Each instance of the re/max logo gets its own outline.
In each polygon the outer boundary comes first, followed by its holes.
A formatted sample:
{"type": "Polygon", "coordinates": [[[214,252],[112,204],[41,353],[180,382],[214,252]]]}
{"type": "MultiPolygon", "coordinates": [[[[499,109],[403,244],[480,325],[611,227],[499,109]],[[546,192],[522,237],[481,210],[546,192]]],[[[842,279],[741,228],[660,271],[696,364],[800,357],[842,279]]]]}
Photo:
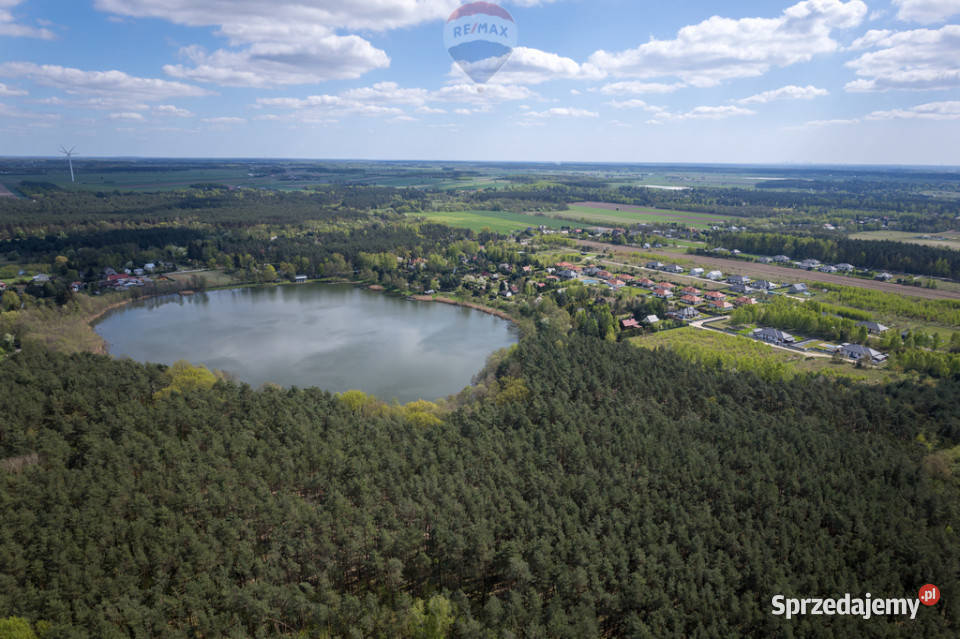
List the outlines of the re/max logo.
{"type": "Polygon", "coordinates": [[[483,34],[497,35],[504,38],[508,37],[508,30],[507,26],[503,26],[490,23],[478,23],[472,25],[458,26],[453,28],[453,37],[457,38],[478,33],[483,34]]]}

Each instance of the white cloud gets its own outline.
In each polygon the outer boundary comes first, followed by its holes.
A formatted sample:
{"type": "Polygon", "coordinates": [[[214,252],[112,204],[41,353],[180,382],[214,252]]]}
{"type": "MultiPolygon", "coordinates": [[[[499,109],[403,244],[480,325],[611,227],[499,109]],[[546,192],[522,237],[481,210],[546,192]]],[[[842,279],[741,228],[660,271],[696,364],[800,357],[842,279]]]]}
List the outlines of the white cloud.
{"type": "Polygon", "coordinates": [[[921,29],[901,32],[881,31],[870,31],[853,43],[852,49],[876,49],[846,63],[847,67],[854,69],[859,78],[845,85],[846,90],[854,92],[883,91],[894,89],[907,89],[922,90],[960,88],[960,25],[947,25],[937,30],[921,29]]]}
{"type": "Polygon", "coordinates": [[[61,89],[70,94],[94,94],[119,103],[137,101],[157,101],[177,97],[193,97],[211,95],[210,91],[183,83],[160,79],[135,77],[118,70],[102,71],[89,71],[52,65],[39,65],[28,62],[8,62],[0,64],[0,77],[26,77],[41,85],[61,89]]]}
{"type": "Polygon", "coordinates": [[[867,115],[867,120],[914,119],[939,120],[960,120],[960,101],[941,101],[917,105],[906,109],[898,109],[882,111],[875,111],[867,115]]]}
{"type": "Polygon", "coordinates": [[[29,37],[45,39],[53,39],[55,36],[50,30],[42,27],[38,28],[18,23],[12,13],[12,9],[23,2],[23,0],[0,0],[0,36],[23,37],[29,37]]]}
{"type": "Polygon", "coordinates": [[[9,87],[1,82],[0,84],[0,96],[23,96],[28,94],[28,92],[24,90],[17,89],[13,87],[9,87]]]}
{"type": "Polygon", "coordinates": [[[630,99],[628,100],[614,100],[609,102],[608,105],[614,108],[621,109],[640,109],[651,112],[661,112],[665,110],[663,107],[652,105],[640,99],[630,99]]]}
{"type": "Polygon", "coordinates": [[[421,88],[401,88],[396,82],[381,82],[368,87],[350,89],[339,94],[345,99],[368,103],[386,103],[412,105],[422,105],[429,97],[429,91],[421,88]]]}
{"type": "Polygon", "coordinates": [[[692,120],[707,119],[714,120],[743,115],[752,115],[757,112],[742,107],[726,105],[728,106],[698,106],[686,112],[680,113],[673,113],[665,111],[658,112],[654,117],[655,122],[692,120]]]}
{"type": "Polygon", "coordinates": [[[203,118],[201,122],[218,125],[246,124],[247,120],[241,117],[211,117],[209,118],[203,118]]]}
{"type": "Polygon", "coordinates": [[[190,61],[190,65],[179,64],[163,66],[164,72],[171,76],[226,86],[249,87],[264,87],[280,85],[313,83],[336,79],[356,78],[374,69],[389,67],[390,60],[385,52],[372,46],[367,40],[355,35],[341,36],[327,32],[321,27],[310,27],[282,41],[256,42],[245,48],[236,50],[220,49],[210,53],[199,47],[193,46],[183,48],[180,53],[190,61]]]}
{"type": "Polygon", "coordinates": [[[893,0],[893,5],[899,7],[897,17],[901,20],[928,24],[942,21],[960,12],[960,3],[956,0],[893,0]]]}
{"type": "Polygon", "coordinates": [[[815,87],[811,85],[804,87],[793,85],[789,85],[776,89],[767,91],[738,100],[737,103],[742,104],[764,104],[772,101],[781,100],[794,100],[799,99],[808,100],[829,94],[828,90],[815,87]]]}
{"type": "Polygon", "coordinates": [[[109,114],[110,118],[115,120],[138,121],[143,121],[144,117],[141,113],[133,112],[118,112],[109,114]]]}
{"type": "Polygon", "coordinates": [[[95,7],[120,16],[158,18],[182,25],[213,28],[216,35],[226,38],[229,46],[209,53],[197,47],[187,47],[182,51],[190,64],[169,65],[163,70],[172,76],[231,86],[259,87],[320,82],[335,79],[356,78],[372,70],[389,66],[390,58],[360,35],[340,33],[344,30],[384,30],[411,26],[428,21],[445,19],[460,3],[456,0],[309,0],[275,0],[268,3],[261,0],[96,0],[95,7]]]}
{"type": "Polygon", "coordinates": [[[866,14],[868,7],[860,0],[805,0],[785,9],[778,18],[751,18],[733,19],[714,16],[698,24],[682,27],[674,40],[652,40],[638,47],[617,53],[598,51],[590,56],[589,62],[599,69],[615,75],[639,78],[676,77],[691,85],[702,87],[714,86],[728,79],[763,75],[773,66],[783,67],[812,59],[815,55],[834,52],[840,47],[831,37],[831,31],[859,26],[866,14]]]}
{"type": "MultiPolygon", "coordinates": [[[[504,65],[489,81],[494,84],[539,84],[547,81],[564,79],[571,80],[589,80],[600,79],[606,75],[590,63],[578,63],[573,59],[556,54],[528,47],[515,47],[504,65]]],[[[465,80],[467,76],[455,62],[451,64],[450,76],[460,81],[465,80]]]]}
{"type": "Polygon", "coordinates": [[[653,94],[661,94],[670,93],[686,86],[684,83],[663,83],[631,81],[623,81],[608,84],[594,90],[606,95],[630,95],[653,94]]]}
{"type": "Polygon", "coordinates": [[[295,119],[340,117],[350,115],[375,116],[403,116],[405,108],[413,107],[419,114],[442,114],[447,112],[445,108],[437,107],[437,103],[451,103],[465,105],[453,112],[463,114],[489,111],[493,103],[539,97],[525,87],[506,85],[477,85],[472,83],[447,86],[435,91],[419,88],[404,88],[393,82],[382,82],[371,86],[349,89],[337,94],[319,94],[303,98],[293,97],[259,98],[254,107],[262,109],[285,109],[296,113],[295,119]]]}
{"type": "Polygon", "coordinates": [[[845,125],[858,124],[861,120],[858,118],[854,118],[850,119],[839,119],[815,120],[804,123],[804,127],[844,126],[845,125]]]}
{"type": "Polygon", "coordinates": [[[491,84],[481,85],[470,83],[462,83],[441,88],[430,95],[433,100],[449,102],[491,103],[518,100],[537,99],[538,95],[525,87],[516,85],[491,84]]]}
{"type": "Polygon", "coordinates": [[[174,105],[161,105],[154,107],[154,111],[159,114],[186,118],[194,116],[194,113],[186,109],[181,108],[174,105]]]}
{"type": "Polygon", "coordinates": [[[95,0],[96,9],[123,16],[160,18],[179,24],[191,26],[220,26],[224,32],[230,33],[243,29],[250,31],[283,28],[290,25],[321,24],[334,28],[383,30],[416,25],[423,22],[447,18],[451,12],[463,3],[458,0],[353,0],[346,2],[339,0],[274,0],[268,3],[261,0],[95,0]]]}
{"type": "Polygon", "coordinates": [[[524,114],[527,117],[543,118],[556,117],[596,118],[600,115],[596,112],[578,108],[568,107],[556,107],[540,112],[531,111],[524,114]]]}

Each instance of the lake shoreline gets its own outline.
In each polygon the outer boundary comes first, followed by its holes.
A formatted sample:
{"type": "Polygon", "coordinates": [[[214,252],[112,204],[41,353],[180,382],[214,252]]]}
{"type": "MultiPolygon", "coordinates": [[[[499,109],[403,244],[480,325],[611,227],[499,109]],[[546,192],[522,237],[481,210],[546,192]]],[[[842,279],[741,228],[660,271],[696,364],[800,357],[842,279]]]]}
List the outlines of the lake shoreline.
{"type": "Polygon", "coordinates": [[[426,295],[412,295],[407,298],[409,299],[422,302],[434,302],[464,307],[468,308],[492,315],[515,324],[516,320],[504,311],[473,302],[457,300],[449,297],[426,295]]]}

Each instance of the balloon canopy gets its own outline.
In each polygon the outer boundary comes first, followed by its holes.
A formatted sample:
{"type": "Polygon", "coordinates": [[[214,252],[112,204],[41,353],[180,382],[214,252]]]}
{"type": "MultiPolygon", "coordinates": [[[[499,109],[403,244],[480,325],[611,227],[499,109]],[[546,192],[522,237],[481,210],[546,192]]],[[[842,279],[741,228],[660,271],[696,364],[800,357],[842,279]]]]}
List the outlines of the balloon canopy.
{"type": "Polygon", "coordinates": [[[517,43],[517,28],[512,16],[498,5],[486,2],[474,2],[462,6],[452,13],[444,27],[444,44],[451,56],[461,69],[476,83],[485,83],[500,69],[507,60],[517,43]]]}

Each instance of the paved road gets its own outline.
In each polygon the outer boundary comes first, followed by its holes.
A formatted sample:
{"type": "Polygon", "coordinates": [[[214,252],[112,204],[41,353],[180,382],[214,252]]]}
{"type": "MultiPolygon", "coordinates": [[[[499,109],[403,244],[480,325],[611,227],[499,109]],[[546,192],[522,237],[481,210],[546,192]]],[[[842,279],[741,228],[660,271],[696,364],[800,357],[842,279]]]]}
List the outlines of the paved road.
{"type": "Polygon", "coordinates": [[[821,282],[868,289],[908,296],[930,299],[953,299],[960,300],[960,291],[922,288],[831,274],[774,265],[697,255],[693,256],[663,253],[630,246],[616,245],[586,240],[578,240],[579,245],[620,254],[629,254],[637,252],[654,255],[666,261],[679,258],[694,261],[699,265],[718,268],[727,273],[742,274],[757,278],[778,281],[798,281],[821,282]]]}

